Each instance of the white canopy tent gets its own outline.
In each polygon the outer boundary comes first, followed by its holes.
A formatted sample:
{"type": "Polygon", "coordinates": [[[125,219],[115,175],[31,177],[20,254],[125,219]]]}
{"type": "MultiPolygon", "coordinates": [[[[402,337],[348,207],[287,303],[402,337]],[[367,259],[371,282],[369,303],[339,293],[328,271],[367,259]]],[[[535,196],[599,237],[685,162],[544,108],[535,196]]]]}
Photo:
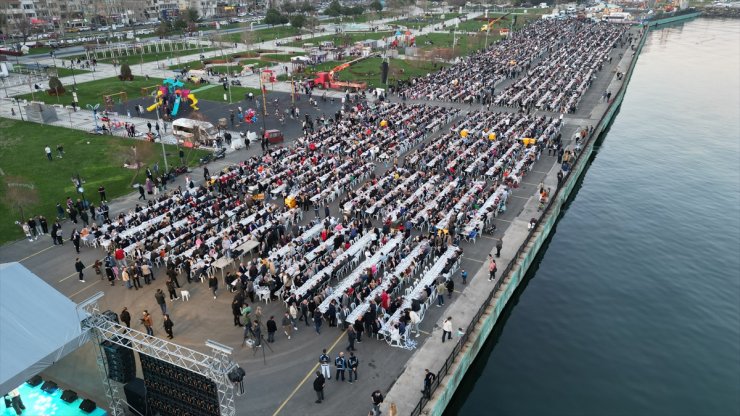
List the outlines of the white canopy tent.
{"type": "Polygon", "coordinates": [[[5,394],[59,360],[88,341],[87,332],[82,332],[80,323],[85,317],[81,311],[78,315],[76,304],[19,263],[2,263],[0,267],[0,394],[5,394]]]}

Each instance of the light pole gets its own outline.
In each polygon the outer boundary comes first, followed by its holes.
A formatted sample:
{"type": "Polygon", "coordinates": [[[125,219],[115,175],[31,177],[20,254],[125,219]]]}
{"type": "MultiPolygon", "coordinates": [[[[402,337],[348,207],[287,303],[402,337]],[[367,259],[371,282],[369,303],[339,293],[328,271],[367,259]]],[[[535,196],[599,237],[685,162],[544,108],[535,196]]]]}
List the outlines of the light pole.
{"type": "Polygon", "coordinates": [[[73,85],[73,90],[76,91],[77,89],[76,79],[74,71],[74,60],[72,60],[70,65],[70,69],[73,77],[73,81],[74,87],[73,85]]]}
{"type": "Polygon", "coordinates": [[[24,121],[24,118],[22,113],[22,109],[20,105],[20,102],[16,97],[15,101],[18,107],[19,111],[19,116],[20,114],[21,121],[24,121]]]}
{"type": "MultiPolygon", "coordinates": [[[[162,148],[163,155],[165,166],[165,172],[169,172],[167,157],[166,150],[164,143],[162,134],[160,132],[160,136],[159,138],[162,148]]],[[[157,105],[156,109],[157,121],[158,126],[160,122],[160,115],[159,108],[157,105]]],[[[153,96],[155,104],[156,102],[157,98],[156,95],[153,96]]]]}

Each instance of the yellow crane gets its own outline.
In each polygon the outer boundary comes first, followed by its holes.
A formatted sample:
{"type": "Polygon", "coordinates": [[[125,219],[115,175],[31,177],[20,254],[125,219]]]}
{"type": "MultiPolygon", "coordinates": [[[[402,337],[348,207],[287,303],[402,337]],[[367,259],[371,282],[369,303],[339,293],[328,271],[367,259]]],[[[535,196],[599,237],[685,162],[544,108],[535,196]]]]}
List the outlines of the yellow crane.
{"type": "Polygon", "coordinates": [[[490,20],[487,24],[485,24],[482,26],[480,31],[483,32],[490,31],[496,23],[511,14],[512,13],[507,13],[495,19],[490,20]]]}

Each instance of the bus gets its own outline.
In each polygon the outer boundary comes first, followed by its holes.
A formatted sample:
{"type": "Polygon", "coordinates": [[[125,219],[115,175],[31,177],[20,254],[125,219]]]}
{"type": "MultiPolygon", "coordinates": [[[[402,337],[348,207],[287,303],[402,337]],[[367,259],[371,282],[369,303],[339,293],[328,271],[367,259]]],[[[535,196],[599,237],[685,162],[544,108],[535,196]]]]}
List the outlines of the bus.
{"type": "Polygon", "coordinates": [[[612,23],[631,23],[632,19],[630,13],[614,12],[615,13],[606,14],[602,16],[602,21],[612,23]]]}
{"type": "Polygon", "coordinates": [[[70,33],[77,32],[90,31],[91,29],[84,20],[80,19],[74,19],[66,22],[65,25],[66,31],[70,33]]]}

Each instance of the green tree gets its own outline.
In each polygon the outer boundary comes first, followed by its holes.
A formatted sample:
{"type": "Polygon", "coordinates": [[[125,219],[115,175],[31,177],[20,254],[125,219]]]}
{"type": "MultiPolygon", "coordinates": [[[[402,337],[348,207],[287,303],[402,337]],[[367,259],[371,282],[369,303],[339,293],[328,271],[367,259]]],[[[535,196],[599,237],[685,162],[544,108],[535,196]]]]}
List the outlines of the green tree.
{"type": "Polygon", "coordinates": [[[119,79],[123,81],[133,80],[133,77],[130,66],[126,63],[123,63],[120,68],[120,74],[119,79]]]}
{"type": "Polygon", "coordinates": [[[300,9],[301,12],[309,14],[310,13],[314,13],[317,9],[307,1],[303,0],[305,1],[301,4],[300,9]]]}
{"type": "Polygon", "coordinates": [[[168,36],[171,30],[170,26],[168,22],[163,21],[160,24],[157,28],[156,31],[157,36],[161,37],[159,38],[164,38],[168,36]]]}
{"type": "Polygon", "coordinates": [[[267,10],[264,20],[264,23],[271,25],[283,24],[288,22],[288,17],[281,14],[277,9],[272,8],[267,10]]]}
{"type": "Polygon", "coordinates": [[[324,14],[325,14],[329,16],[337,17],[341,15],[342,13],[342,7],[338,0],[333,0],[328,7],[324,10],[324,14]]]}
{"type": "Polygon", "coordinates": [[[294,28],[300,29],[304,26],[306,22],[306,18],[302,14],[299,14],[295,15],[290,18],[290,22],[291,26],[296,27],[294,28]]]}
{"type": "Polygon", "coordinates": [[[282,5],[282,11],[287,14],[290,15],[296,12],[297,8],[295,4],[290,2],[287,2],[282,5]]]}
{"type": "Polygon", "coordinates": [[[382,4],[379,0],[375,0],[369,4],[369,8],[377,12],[381,12],[383,10],[383,6],[382,4]]]}
{"type": "MultiPolygon", "coordinates": [[[[185,20],[181,18],[177,18],[179,19],[175,20],[173,25],[176,30],[183,30],[187,28],[189,23],[185,20]]],[[[161,24],[165,24],[164,22],[161,24]]]]}
{"type": "Polygon", "coordinates": [[[62,83],[61,82],[58,77],[54,76],[53,76],[49,78],[49,92],[53,92],[54,95],[59,95],[64,94],[65,90],[62,83]]]}
{"type": "Polygon", "coordinates": [[[197,9],[192,7],[186,10],[185,15],[185,20],[189,22],[197,22],[199,19],[199,14],[197,9]]]}

